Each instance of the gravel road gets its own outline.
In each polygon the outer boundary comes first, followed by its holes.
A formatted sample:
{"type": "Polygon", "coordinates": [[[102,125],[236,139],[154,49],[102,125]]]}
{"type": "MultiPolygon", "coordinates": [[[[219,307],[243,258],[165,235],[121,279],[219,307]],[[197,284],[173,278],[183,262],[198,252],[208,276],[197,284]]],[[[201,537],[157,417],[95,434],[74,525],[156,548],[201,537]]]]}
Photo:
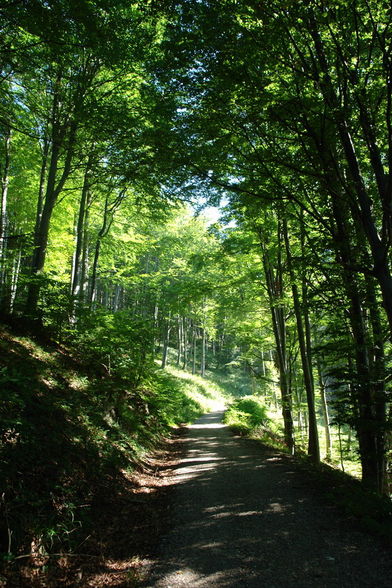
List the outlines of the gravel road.
{"type": "Polygon", "coordinates": [[[332,506],[326,505],[307,482],[306,475],[288,458],[248,440],[236,437],[221,422],[222,412],[214,412],[204,416],[189,427],[185,440],[186,450],[184,457],[175,468],[172,495],[172,525],[161,541],[159,558],[145,586],[163,588],[186,586],[193,588],[218,586],[225,587],[279,588],[300,587],[392,587],[392,558],[390,553],[371,537],[357,530],[332,506]]]}

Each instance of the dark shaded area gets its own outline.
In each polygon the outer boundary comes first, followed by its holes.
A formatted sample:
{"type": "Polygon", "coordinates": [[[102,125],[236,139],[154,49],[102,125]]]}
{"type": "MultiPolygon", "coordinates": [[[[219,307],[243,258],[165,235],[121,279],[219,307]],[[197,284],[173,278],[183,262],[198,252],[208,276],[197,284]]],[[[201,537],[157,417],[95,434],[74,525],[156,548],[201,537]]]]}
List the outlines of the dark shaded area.
{"type": "Polygon", "coordinates": [[[50,342],[37,331],[37,339],[16,335],[14,330],[0,329],[0,422],[1,428],[0,461],[0,584],[6,578],[7,586],[29,586],[88,585],[88,577],[97,578],[92,585],[118,585],[128,573],[134,573],[134,558],[151,557],[158,534],[165,520],[164,493],[156,470],[160,465],[142,457],[146,450],[160,445],[163,434],[170,429],[168,422],[177,410],[180,418],[186,414],[200,414],[200,407],[193,404],[169,378],[161,375],[156,389],[132,389],[131,384],[111,378],[96,364],[89,363],[75,351],[50,342]],[[100,579],[100,573],[113,577],[109,584],[100,579]],[[170,392],[171,402],[165,401],[170,392]]]}
{"type": "Polygon", "coordinates": [[[178,485],[173,495],[173,526],[161,540],[160,557],[147,586],[164,587],[184,586],[261,587],[315,586],[322,587],[365,586],[389,586],[392,572],[392,562],[389,551],[371,537],[356,529],[349,518],[342,515],[337,508],[320,500],[309,476],[288,457],[248,440],[232,436],[228,429],[219,425],[221,414],[215,413],[201,418],[191,427],[186,441],[187,451],[175,474],[178,485]]]}

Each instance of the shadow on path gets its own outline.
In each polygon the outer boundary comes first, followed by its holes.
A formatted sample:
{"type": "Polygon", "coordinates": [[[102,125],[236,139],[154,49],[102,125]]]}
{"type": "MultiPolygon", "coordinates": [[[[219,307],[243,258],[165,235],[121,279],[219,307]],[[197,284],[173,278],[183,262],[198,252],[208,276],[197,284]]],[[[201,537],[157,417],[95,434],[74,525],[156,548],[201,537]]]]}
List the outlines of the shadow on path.
{"type": "Polygon", "coordinates": [[[164,588],[180,586],[197,587],[311,587],[386,587],[391,585],[392,563],[388,553],[373,538],[351,528],[334,507],[323,504],[306,484],[306,478],[287,457],[246,439],[234,437],[221,422],[222,412],[206,414],[188,428],[188,433],[184,441],[186,452],[174,472],[173,517],[171,528],[161,541],[159,559],[146,586],[164,588]]]}

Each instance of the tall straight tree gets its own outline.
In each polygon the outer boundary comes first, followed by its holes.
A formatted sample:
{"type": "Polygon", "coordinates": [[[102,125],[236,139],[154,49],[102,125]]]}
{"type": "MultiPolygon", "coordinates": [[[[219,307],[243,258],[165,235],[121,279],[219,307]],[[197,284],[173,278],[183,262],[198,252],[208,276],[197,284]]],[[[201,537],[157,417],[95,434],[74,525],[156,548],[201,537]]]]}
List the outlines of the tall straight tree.
{"type": "Polygon", "coordinates": [[[381,321],[387,320],[392,330],[392,283],[390,270],[392,137],[391,132],[391,68],[390,32],[392,19],[390,3],[361,0],[348,3],[313,0],[309,4],[272,0],[265,2],[236,2],[227,0],[225,12],[210,3],[201,3],[192,11],[188,2],[180,11],[180,25],[173,28],[170,49],[180,67],[166,85],[177,90],[179,105],[177,123],[179,142],[185,134],[189,168],[197,178],[238,198],[246,198],[272,205],[277,201],[301,210],[329,235],[336,262],[341,265],[347,298],[358,378],[353,387],[359,412],[356,426],[360,447],[364,483],[381,491],[383,486],[381,462],[386,459],[383,444],[385,393],[380,393],[381,383],[375,391],[368,360],[373,343],[367,319],[369,300],[362,289],[367,276],[374,276],[378,285],[374,299],[382,298],[381,321]],[[176,35],[182,39],[180,51],[175,45],[176,35]]]}
{"type": "MultiPolygon", "coordinates": [[[[36,315],[53,211],[82,158],[84,140],[96,130],[101,138],[106,128],[106,139],[110,140],[114,124],[111,118],[122,118],[118,111],[128,109],[130,97],[138,93],[145,74],[143,66],[155,50],[161,24],[160,12],[141,2],[130,5],[125,1],[104,0],[98,4],[84,1],[76,3],[72,0],[48,1],[35,0],[28,5],[24,3],[12,3],[0,9],[10,30],[20,29],[25,43],[16,56],[26,56],[26,61],[18,68],[16,82],[25,89],[19,98],[36,122],[30,136],[40,139],[43,146],[40,183],[37,201],[36,222],[30,272],[31,276],[26,303],[26,312],[32,316],[36,315]],[[109,112],[106,102],[115,103],[114,96],[118,98],[114,114],[109,112]],[[110,114],[106,120],[101,112],[110,114]]],[[[17,120],[10,120],[10,127],[17,126],[17,120]]],[[[124,168],[119,172],[126,176],[129,172],[124,168]]]]}

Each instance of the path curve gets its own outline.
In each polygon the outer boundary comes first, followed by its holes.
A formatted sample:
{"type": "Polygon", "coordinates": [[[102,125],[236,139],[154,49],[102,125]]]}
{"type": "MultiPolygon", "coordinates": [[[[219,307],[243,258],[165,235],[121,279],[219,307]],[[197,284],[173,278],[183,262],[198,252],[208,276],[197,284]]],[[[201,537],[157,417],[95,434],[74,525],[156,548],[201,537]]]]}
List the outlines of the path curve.
{"type": "Polygon", "coordinates": [[[392,560],[389,553],[375,539],[350,527],[333,506],[325,505],[307,485],[306,476],[296,469],[295,463],[278,453],[248,440],[236,437],[221,423],[222,411],[203,416],[189,427],[185,441],[186,453],[174,470],[173,510],[172,525],[161,541],[159,559],[146,585],[152,588],[173,588],[183,586],[194,588],[226,587],[273,588],[309,587],[326,588],[387,587],[391,586],[392,560]]]}

